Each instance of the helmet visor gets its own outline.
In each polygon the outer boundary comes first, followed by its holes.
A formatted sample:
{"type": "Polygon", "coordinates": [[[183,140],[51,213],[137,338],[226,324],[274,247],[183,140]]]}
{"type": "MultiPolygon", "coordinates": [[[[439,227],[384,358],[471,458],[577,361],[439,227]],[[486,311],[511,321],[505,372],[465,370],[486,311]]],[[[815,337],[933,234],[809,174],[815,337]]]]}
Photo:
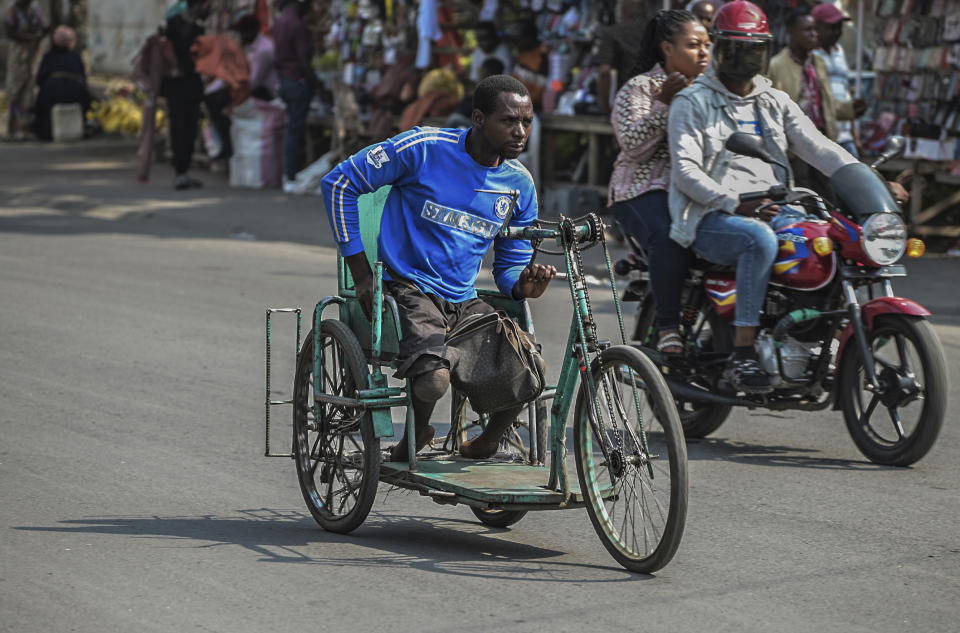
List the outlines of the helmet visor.
{"type": "Polygon", "coordinates": [[[739,81],[747,81],[755,76],[767,73],[769,66],[772,42],[768,40],[752,40],[732,39],[719,34],[714,43],[712,58],[715,68],[719,76],[739,81]]]}

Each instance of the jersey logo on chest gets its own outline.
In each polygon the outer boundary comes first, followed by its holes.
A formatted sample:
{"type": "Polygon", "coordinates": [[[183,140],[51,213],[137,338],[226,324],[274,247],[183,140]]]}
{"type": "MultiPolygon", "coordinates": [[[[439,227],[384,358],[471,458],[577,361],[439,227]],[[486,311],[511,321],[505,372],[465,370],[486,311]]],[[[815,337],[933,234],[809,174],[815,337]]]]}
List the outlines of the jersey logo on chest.
{"type": "Polygon", "coordinates": [[[440,205],[431,201],[425,201],[421,216],[429,221],[461,231],[489,239],[493,238],[500,228],[500,224],[491,221],[466,212],[440,205]]]}

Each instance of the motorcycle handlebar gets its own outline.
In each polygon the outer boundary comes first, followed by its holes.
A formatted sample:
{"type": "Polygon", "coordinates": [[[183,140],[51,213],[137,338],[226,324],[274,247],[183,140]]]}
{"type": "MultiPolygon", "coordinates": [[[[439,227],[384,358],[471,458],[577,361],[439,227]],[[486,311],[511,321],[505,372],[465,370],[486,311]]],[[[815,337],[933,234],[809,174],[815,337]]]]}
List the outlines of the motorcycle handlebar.
{"type": "Polygon", "coordinates": [[[741,203],[756,201],[766,199],[768,198],[775,201],[782,200],[787,197],[789,192],[787,188],[782,185],[775,185],[764,191],[750,192],[739,195],[739,199],[741,203]]]}

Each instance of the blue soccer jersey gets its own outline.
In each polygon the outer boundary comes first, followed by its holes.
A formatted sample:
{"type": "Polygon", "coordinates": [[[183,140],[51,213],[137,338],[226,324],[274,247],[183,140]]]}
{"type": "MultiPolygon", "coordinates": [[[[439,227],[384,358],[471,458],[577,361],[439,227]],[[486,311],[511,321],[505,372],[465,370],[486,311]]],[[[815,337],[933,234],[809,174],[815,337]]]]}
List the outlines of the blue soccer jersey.
{"type": "Polygon", "coordinates": [[[461,302],[476,297],[475,284],[484,256],[493,241],[495,250],[493,271],[498,289],[509,297],[520,274],[533,257],[530,242],[497,237],[511,204],[509,196],[475,192],[478,188],[493,191],[520,190],[520,196],[509,225],[528,226],[537,218],[537,198],[531,174],[516,160],[504,160],[498,168],[480,165],[465,150],[468,131],[459,129],[415,128],[364,149],[341,163],[323,178],[321,188],[330,223],[343,257],[364,251],[360,236],[357,197],[388,185],[394,185],[385,203],[378,241],[379,258],[396,274],[412,282],[423,292],[435,294],[451,302],[461,302]]]}

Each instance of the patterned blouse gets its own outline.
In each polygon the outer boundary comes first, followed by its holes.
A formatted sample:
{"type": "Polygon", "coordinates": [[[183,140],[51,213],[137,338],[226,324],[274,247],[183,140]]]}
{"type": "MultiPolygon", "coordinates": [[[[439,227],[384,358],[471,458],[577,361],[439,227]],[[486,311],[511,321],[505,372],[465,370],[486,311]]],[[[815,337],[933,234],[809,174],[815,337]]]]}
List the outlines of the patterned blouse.
{"type": "Polygon", "coordinates": [[[660,66],[656,66],[646,73],[633,77],[617,92],[612,119],[613,128],[621,150],[615,162],[609,188],[608,207],[616,202],[630,199],[653,190],[665,190],[669,189],[670,158],[667,140],[668,106],[655,98],[667,77],[660,66]]]}

